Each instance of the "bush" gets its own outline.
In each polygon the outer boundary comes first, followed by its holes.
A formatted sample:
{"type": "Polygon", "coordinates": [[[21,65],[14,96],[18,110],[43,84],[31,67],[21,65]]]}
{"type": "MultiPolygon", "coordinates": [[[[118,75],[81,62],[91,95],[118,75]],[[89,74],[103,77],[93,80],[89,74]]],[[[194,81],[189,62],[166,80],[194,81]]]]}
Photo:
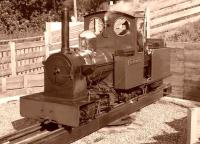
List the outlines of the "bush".
{"type": "MultiPolygon", "coordinates": [[[[8,35],[8,37],[14,37],[12,36],[19,37],[17,35],[21,36],[28,33],[34,34],[37,33],[41,33],[45,28],[45,22],[52,21],[60,21],[61,8],[63,3],[65,0],[1,0],[0,3],[0,35],[8,35]]],[[[103,2],[105,2],[108,0],[77,0],[78,10],[78,14],[80,19],[85,14],[89,12],[95,12],[103,2]]],[[[70,6],[70,15],[73,15],[73,0],[66,0],[66,4],[67,3],[72,3],[70,6]]]]}
{"type": "Polygon", "coordinates": [[[63,0],[56,0],[55,2],[56,8],[54,8],[51,1],[47,0],[3,0],[1,1],[0,2],[0,16],[1,14],[0,21],[0,26],[1,30],[0,33],[2,34],[6,34],[10,35],[11,34],[22,33],[26,33],[30,31],[34,31],[35,32],[44,30],[46,21],[56,21],[60,20],[60,15],[59,17],[60,9],[61,5],[62,7],[63,0]]]}
{"type": "Polygon", "coordinates": [[[173,34],[168,36],[166,39],[170,41],[174,41],[187,42],[195,42],[200,41],[200,19],[199,21],[191,23],[189,23],[182,27],[177,29],[177,31],[173,34]]]}

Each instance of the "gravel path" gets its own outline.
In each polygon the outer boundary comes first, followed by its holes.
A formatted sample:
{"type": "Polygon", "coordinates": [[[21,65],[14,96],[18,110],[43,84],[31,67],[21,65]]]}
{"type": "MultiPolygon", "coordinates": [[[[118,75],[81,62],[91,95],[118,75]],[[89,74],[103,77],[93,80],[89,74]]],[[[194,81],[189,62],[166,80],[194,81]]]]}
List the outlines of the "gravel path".
{"type": "MultiPolygon", "coordinates": [[[[85,137],[80,140],[73,143],[74,144],[94,144],[92,143],[101,144],[185,144],[186,140],[187,108],[195,106],[192,104],[184,104],[175,101],[173,102],[165,99],[161,99],[155,103],[150,105],[135,113],[131,115],[132,122],[129,126],[109,127],[103,128],[98,131],[93,133],[90,135],[85,137]]],[[[11,122],[21,118],[19,111],[19,101],[12,101],[5,104],[0,104],[0,136],[4,135],[10,132],[15,131],[12,126],[11,122]]]]}
{"type": "Polygon", "coordinates": [[[13,129],[12,122],[13,121],[14,121],[21,118],[21,117],[19,113],[19,102],[17,101],[12,101],[7,103],[1,104],[0,105],[0,136],[7,134],[16,130],[13,129]]]}

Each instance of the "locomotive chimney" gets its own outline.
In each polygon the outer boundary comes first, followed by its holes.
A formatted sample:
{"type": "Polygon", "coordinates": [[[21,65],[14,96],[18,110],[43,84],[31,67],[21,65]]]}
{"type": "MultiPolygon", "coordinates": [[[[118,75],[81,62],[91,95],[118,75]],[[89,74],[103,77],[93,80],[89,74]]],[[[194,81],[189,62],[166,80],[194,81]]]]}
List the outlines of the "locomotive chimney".
{"type": "Polygon", "coordinates": [[[61,19],[62,21],[62,35],[61,33],[62,40],[61,53],[66,53],[64,52],[70,53],[69,42],[69,13],[68,8],[65,4],[63,7],[61,19]]]}

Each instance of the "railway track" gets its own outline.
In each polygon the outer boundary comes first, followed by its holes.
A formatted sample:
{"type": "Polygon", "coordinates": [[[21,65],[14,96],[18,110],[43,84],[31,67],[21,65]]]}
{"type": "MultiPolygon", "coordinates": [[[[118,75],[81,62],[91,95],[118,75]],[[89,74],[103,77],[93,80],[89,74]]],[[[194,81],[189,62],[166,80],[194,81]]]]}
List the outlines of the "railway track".
{"type": "Polygon", "coordinates": [[[44,125],[40,123],[38,123],[23,129],[9,134],[2,137],[0,137],[0,143],[3,144],[35,144],[41,141],[41,140],[45,140],[45,138],[48,138],[52,136],[63,132],[67,130],[66,129],[62,127],[59,128],[57,125],[53,124],[46,124],[44,125]]]}
{"type": "Polygon", "coordinates": [[[0,143],[3,144],[67,144],[71,143],[96,131],[106,126],[112,122],[126,115],[128,115],[156,101],[162,97],[164,88],[163,86],[154,91],[144,95],[133,101],[119,106],[107,113],[103,114],[95,119],[85,124],[78,127],[71,128],[71,127],[64,126],[60,126],[54,123],[41,123],[39,122],[28,127],[10,134],[0,137],[0,143]]]}

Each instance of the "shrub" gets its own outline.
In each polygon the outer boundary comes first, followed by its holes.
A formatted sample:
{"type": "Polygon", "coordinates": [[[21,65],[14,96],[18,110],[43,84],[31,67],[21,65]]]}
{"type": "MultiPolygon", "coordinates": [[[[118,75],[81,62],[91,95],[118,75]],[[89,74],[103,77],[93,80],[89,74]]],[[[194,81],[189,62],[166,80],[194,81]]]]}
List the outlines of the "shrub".
{"type": "MultiPolygon", "coordinates": [[[[52,21],[60,21],[61,8],[63,3],[65,0],[1,0],[0,3],[0,35],[17,35],[17,34],[21,35],[29,33],[35,33],[39,32],[44,31],[45,27],[45,22],[52,21]]],[[[88,12],[92,12],[96,11],[101,4],[108,0],[77,0],[79,18],[83,16],[84,14],[88,12]]],[[[70,15],[73,15],[73,5],[71,5],[70,6],[70,15]]],[[[67,2],[68,4],[70,0],[66,0],[66,4],[67,2]]],[[[73,0],[71,0],[71,3],[73,4],[73,0]]]]}
{"type": "Polygon", "coordinates": [[[167,38],[165,39],[172,41],[188,42],[195,42],[200,41],[200,19],[199,21],[191,23],[189,23],[182,27],[177,29],[177,30],[174,34],[167,36],[167,38]]]}

